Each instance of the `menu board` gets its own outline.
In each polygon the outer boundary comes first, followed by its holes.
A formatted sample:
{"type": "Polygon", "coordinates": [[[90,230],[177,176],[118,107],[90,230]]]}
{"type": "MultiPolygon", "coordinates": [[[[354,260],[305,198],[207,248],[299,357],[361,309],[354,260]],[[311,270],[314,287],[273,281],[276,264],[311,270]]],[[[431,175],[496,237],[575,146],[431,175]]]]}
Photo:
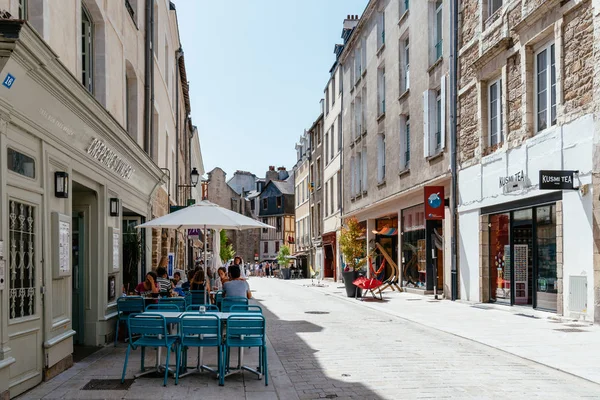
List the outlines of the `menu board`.
{"type": "Polygon", "coordinates": [[[69,222],[59,221],[59,234],[58,232],[59,240],[59,246],[58,250],[59,258],[59,269],[60,273],[69,273],[70,269],[70,255],[71,251],[70,240],[70,226],[69,222]]]}
{"type": "Polygon", "coordinates": [[[120,268],[120,256],[119,249],[120,235],[119,230],[115,229],[114,228],[112,235],[112,270],[117,272],[120,268]]]}

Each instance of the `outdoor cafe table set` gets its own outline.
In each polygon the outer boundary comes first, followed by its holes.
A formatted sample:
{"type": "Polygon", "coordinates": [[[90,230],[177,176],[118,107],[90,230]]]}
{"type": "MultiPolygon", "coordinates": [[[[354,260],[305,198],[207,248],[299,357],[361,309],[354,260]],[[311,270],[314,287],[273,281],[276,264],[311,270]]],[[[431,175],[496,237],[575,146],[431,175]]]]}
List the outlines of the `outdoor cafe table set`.
{"type": "MultiPolygon", "coordinates": [[[[122,377],[124,382],[130,350],[142,347],[141,363],[142,371],[134,377],[164,371],[164,383],[166,387],[168,373],[174,373],[176,385],[180,377],[205,370],[215,374],[219,380],[219,385],[224,385],[224,377],[246,370],[257,375],[260,380],[264,374],[266,386],[268,385],[266,347],[265,320],[261,312],[226,312],[208,311],[204,312],[192,311],[183,312],[174,310],[157,310],[128,315],[129,340],[122,377]],[[259,347],[259,366],[255,369],[243,365],[243,347],[259,347]],[[218,352],[217,370],[202,364],[203,347],[216,347],[218,352]],[[145,347],[158,348],[155,366],[149,370],[144,369],[145,347]],[[186,372],[190,368],[187,364],[187,347],[198,347],[198,362],[193,371],[186,372]],[[167,351],[165,366],[160,365],[162,346],[168,349],[175,348],[176,356],[176,365],[169,365],[169,351],[167,351]],[[231,347],[238,347],[238,368],[229,368],[229,351],[231,347]],[[167,327],[168,323],[176,327],[177,333],[169,334],[167,327]],[[139,339],[132,339],[132,335],[142,335],[139,339]]],[[[202,310],[203,305],[197,307],[202,310]]]]}

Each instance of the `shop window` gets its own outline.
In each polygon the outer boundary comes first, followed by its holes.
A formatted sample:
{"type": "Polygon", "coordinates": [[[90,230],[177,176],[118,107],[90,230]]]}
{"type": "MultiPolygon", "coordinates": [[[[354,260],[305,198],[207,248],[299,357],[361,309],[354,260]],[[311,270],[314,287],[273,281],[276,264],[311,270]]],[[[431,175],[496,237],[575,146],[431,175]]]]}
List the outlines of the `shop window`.
{"type": "Polygon", "coordinates": [[[411,285],[412,287],[425,288],[426,284],[426,235],[424,206],[420,205],[402,211],[402,253],[401,257],[403,286],[411,285]]]}
{"type": "Polygon", "coordinates": [[[536,239],[537,273],[535,285],[536,285],[536,307],[553,311],[557,310],[558,291],[557,270],[556,243],[557,232],[556,231],[556,208],[555,204],[536,208],[536,239]]]}
{"type": "Polygon", "coordinates": [[[7,148],[7,165],[9,170],[29,178],[35,178],[35,160],[30,157],[11,148],[7,148]]]}
{"type": "Polygon", "coordinates": [[[510,225],[510,214],[503,214],[491,215],[489,221],[489,251],[490,263],[489,267],[490,275],[490,302],[510,303],[511,299],[510,292],[510,233],[509,229],[510,225]]]}

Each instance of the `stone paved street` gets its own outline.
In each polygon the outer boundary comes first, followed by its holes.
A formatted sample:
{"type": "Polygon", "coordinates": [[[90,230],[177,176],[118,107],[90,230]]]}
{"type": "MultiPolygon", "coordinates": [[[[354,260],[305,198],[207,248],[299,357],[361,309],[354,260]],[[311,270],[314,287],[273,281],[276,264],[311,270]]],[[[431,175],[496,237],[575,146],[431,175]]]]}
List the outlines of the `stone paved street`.
{"type": "MultiPolygon", "coordinates": [[[[263,382],[247,373],[227,378],[225,387],[219,387],[214,379],[205,374],[183,378],[177,387],[171,378],[167,387],[163,389],[161,377],[138,378],[128,391],[84,391],[80,389],[91,379],[120,377],[125,347],[107,347],[78,363],[71,369],[20,397],[24,399],[55,398],[65,399],[80,398],[174,399],[183,398],[214,399],[310,399],[325,398],[354,399],[562,399],[600,399],[600,385],[467,339],[403,319],[387,311],[371,308],[375,303],[362,302],[340,298],[342,284],[329,282],[327,288],[306,287],[311,281],[285,281],[273,279],[251,278],[250,283],[257,300],[264,308],[268,322],[270,385],[266,388],[263,382]]],[[[139,369],[139,352],[135,352],[128,369],[128,379],[139,369]]],[[[389,306],[398,300],[397,294],[390,293],[381,307],[389,306]]],[[[211,362],[214,353],[206,352],[204,361],[211,362]]],[[[153,364],[153,352],[149,352],[147,365],[153,364]]],[[[253,351],[245,360],[252,361],[253,351]]],[[[188,363],[196,362],[192,354],[188,363]]]]}

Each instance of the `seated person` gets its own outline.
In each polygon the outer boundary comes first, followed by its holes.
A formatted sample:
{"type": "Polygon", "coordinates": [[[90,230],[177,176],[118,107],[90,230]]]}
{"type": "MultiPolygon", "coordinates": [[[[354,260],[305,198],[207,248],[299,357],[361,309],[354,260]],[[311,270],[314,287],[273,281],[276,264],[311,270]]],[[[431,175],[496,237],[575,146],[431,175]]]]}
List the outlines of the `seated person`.
{"type": "Polygon", "coordinates": [[[200,268],[194,275],[190,284],[190,290],[205,290],[209,289],[208,283],[205,278],[204,271],[200,268]]]}
{"type": "Polygon", "coordinates": [[[190,270],[187,274],[187,281],[182,284],[181,287],[183,291],[189,291],[190,289],[191,282],[193,278],[194,274],[194,270],[190,270]]]}
{"type": "Polygon", "coordinates": [[[223,284],[223,297],[247,297],[249,300],[252,296],[252,295],[247,281],[240,277],[240,269],[238,265],[231,265],[229,268],[229,274],[231,279],[223,284]]]}
{"type": "Polygon", "coordinates": [[[134,292],[138,295],[146,297],[157,296],[159,292],[159,288],[157,282],[157,276],[152,270],[146,274],[145,280],[137,285],[134,292]]]}
{"type": "Polygon", "coordinates": [[[177,272],[174,272],[173,277],[172,284],[173,282],[174,287],[179,288],[182,286],[183,282],[181,278],[181,274],[179,271],[175,271],[177,272]]]}
{"type": "Polygon", "coordinates": [[[223,288],[223,284],[229,280],[228,274],[227,273],[227,269],[224,267],[220,267],[218,270],[218,274],[220,279],[218,279],[217,283],[220,288],[219,290],[223,288]]]}
{"type": "Polygon", "coordinates": [[[167,271],[165,267],[159,266],[156,271],[157,277],[158,275],[157,282],[159,289],[159,291],[162,296],[172,296],[172,284],[167,275],[167,271]]]}

